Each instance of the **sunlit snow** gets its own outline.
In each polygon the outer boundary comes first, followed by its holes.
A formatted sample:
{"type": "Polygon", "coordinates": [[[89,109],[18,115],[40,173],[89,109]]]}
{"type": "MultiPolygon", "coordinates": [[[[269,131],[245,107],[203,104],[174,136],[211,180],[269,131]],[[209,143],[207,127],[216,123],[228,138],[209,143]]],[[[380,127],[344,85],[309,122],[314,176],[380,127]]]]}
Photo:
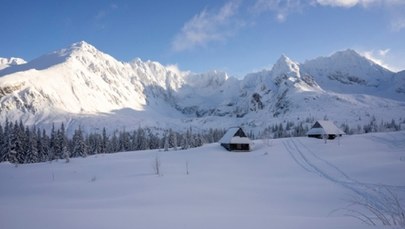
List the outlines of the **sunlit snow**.
{"type": "MultiPolygon", "coordinates": [[[[26,228],[36,229],[51,228],[69,229],[74,228],[202,228],[233,228],[369,228],[370,226],[355,218],[348,216],[357,206],[350,206],[351,201],[367,197],[372,201],[384,201],[384,191],[389,190],[400,198],[400,203],[404,208],[405,188],[405,132],[345,136],[326,143],[322,140],[307,138],[290,138],[265,141],[255,141],[255,150],[247,153],[228,152],[217,143],[190,150],[161,152],[157,150],[120,153],[71,159],[68,164],[61,160],[52,162],[14,166],[8,163],[0,163],[0,227],[9,229],[26,228]],[[153,165],[157,157],[160,161],[161,176],[156,175],[153,165]]],[[[359,208],[364,214],[373,217],[369,211],[359,208]]]]}

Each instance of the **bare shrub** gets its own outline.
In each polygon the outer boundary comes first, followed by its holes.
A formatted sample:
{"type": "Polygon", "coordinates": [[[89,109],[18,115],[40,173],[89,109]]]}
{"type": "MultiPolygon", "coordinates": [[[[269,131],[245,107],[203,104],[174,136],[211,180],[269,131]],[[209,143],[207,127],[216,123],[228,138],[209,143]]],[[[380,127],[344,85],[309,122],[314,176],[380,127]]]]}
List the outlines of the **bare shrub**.
{"type": "Polygon", "coordinates": [[[186,165],[185,163],[186,169],[186,175],[187,175],[191,174],[189,172],[189,162],[190,161],[186,160],[186,165]]]}
{"type": "Polygon", "coordinates": [[[152,164],[153,169],[155,174],[159,176],[163,175],[161,173],[161,162],[159,157],[157,156],[159,155],[156,155],[152,164]]]}
{"type": "Polygon", "coordinates": [[[369,190],[369,192],[360,194],[357,196],[349,200],[349,205],[343,209],[345,211],[345,215],[353,217],[369,225],[373,225],[373,226],[381,224],[385,226],[392,226],[396,227],[405,228],[405,211],[403,207],[397,194],[394,193],[390,188],[386,187],[380,187],[373,189],[369,190]]]}

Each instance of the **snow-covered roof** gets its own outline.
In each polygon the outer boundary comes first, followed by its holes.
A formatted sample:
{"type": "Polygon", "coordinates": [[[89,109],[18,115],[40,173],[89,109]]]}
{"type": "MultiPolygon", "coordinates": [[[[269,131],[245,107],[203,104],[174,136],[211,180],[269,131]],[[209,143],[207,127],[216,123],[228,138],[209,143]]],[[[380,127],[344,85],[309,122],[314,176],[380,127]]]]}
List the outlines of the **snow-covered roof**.
{"type": "Polygon", "coordinates": [[[329,121],[322,120],[318,120],[313,126],[307,133],[307,135],[321,135],[325,134],[332,135],[330,134],[339,135],[346,134],[336,126],[333,122],[329,121]]]}
{"type": "Polygon", "coordinates": [[[250,144],[251,142],[251,140],[247,137],[245,137],[235,136],[239,130],[240,130],[244,131],[239,127],[235,127],[228,129],[228,130],[225,134],[219,141],[219,143],[223,143],[227,144],[231,143],[238,144],[250,144]]]}

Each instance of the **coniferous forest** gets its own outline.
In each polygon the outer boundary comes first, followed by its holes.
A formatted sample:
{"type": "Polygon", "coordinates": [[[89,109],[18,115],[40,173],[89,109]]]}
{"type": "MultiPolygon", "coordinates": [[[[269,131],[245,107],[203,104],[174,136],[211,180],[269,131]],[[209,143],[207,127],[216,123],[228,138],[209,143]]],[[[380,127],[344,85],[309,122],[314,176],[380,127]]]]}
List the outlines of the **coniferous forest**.
{"type": "MultiPolygon", "coordinates": [[[[160,131],[155,131],[150,128],[141,128],[128,132],[124,130],[120,131],[116,130],[112,134],[104,128],[101,133],[86,133],[80,128],[76,129],[71,137],[67,135],[65,127],[63,123],[58,127],[53,126],[48,134],[45,129],[25,126],[21,121],[15,123],[7,121],[4,125],[0,124],[0,162],[7,161],[14,164],[35,163],[63,159],[68,162],[70,158],[83,157],[90,155],[153,149],[161,149],[167,152],[169,149],[180,150],[202,146],[203,144],[217,142],[225,133],[226,129],[212,129],[202,132],[193,132],[192,127],[181,133],[175,131],[171,129],[160,131]]],[[[264,128],[262,132],[257,133],[247,132],[247,135],[252,139],[266,139],[304,136],[315,119],[313,118],[308,118],[296,123],[291,121],[280,123],[275,123],[264,128]]],[[[370,122],[361,126],[351,127],[347,124],[343,124],[339,127],[347,134],[357,134],[373,132],[398,131],[401,130],[405,123],[405,119],[378,122],[373,116],[370,122]]]]}
{"type": "Polygon", "coordinates": [[[72,136],[68,137],[63,123],[57,129],[54,125],[49,134],[43,129],[25,126],[22,121],[12,123],[7,120],[4,125],[0,125],[0,162],[7,161],[14,164],[33,163],[63,159],[68,162],[70,158],[83,157],[90,155],[152,149],[161,149],[165,151],[170,149],[177,150],[197,147],[207,143],[217,142],[224,135],[224,130],[220,129],[211,129],[203,133],[196,133],[190,128],[184,133],[179,133],[169,129],[160,134],[154,132],[149,128],[139,128],[131,132],[123,131],[116,131],[112,134],[108,134],[105,128],[99,133],[85,134],[81,128],[75,130],[72,136]]]}

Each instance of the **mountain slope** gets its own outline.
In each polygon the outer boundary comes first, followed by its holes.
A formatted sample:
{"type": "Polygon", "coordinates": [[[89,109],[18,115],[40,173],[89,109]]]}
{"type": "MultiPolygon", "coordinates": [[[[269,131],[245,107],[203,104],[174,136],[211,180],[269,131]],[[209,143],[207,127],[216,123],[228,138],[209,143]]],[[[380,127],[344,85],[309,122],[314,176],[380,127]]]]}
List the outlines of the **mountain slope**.
{"type": "Polygon", "coordinates": [[[182,82],[177,73],[170,70],[155,62],[147,62],[135,61],[131,63],[121,63],[110,56],[99,51],[92,46],[84,42],[74,43],[71,47],[41,57],[25,64],[4,69],[0,74],[1,96],[2,118],[13,116],[20,117],[33,124],[41,120],[53,119],[57,120],[59,116],[96,115],[100,113],[124,109],[129,109],[137,111],[143,111],[147,105],[156,97],[170,100],[169,91],[179,86],[182,82]],[[11,71],[14,74],[6,74],[11,71]]]}
{"type": "Polygon", "coordinates": [[[7,66],[0,71],[0,120],[22,120],[27,124],[49,127],[54,123],[64,122],[70,132],[79,126],[90,131],[105,127],[113,129],[120,128],[132,129],[141,126],[183,129],[190,127],[204,129],[214,127],[226,128],[230,126],[241,125],[258,132],[270,123],[309,118],[321,119],[326,116],[340,123],[354,123],[365,122],[373,116],[383,120],[399,119],[405,115],[404,72],[395,74],[350,50],[338,52],[329,57],[322,57],[299,64],[283,54],[271,69],[249,74],[242,81],[229,76],[225,73],[215,71],[199,74],[181,71],[173,66],[163,66],[157,62],[137,60],[127,63],[121,62],[83,41],[74,44],[69,47],[40,57],[30,62],[7,66]]]}

